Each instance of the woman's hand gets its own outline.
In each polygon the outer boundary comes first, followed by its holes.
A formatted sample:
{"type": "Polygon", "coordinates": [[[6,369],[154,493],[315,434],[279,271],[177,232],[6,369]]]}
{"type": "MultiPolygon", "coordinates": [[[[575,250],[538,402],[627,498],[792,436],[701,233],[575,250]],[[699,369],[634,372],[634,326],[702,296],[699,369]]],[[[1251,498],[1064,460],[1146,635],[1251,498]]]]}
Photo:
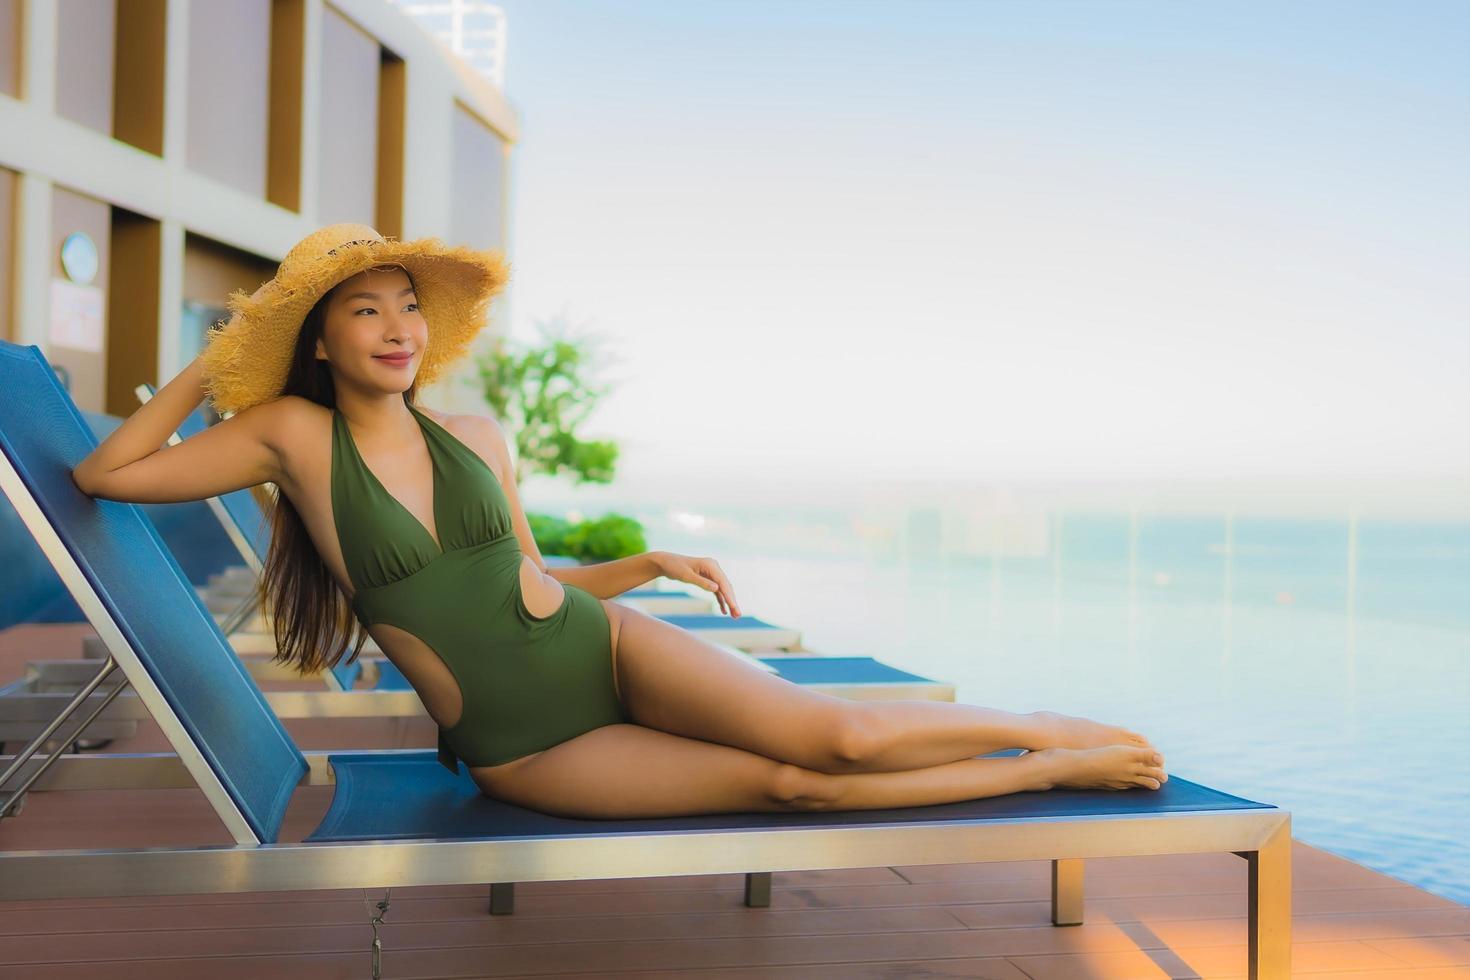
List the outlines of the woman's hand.
{"type": "Polygon", "coordinates": [[[658,552],[657,557],[660,574],[672,579],[693,584],[714,592],[723,612],[737,618],[741,615],[731,586],[723,571],[714,559],[705,557],[693,557],[667,552],[658,552]]]}

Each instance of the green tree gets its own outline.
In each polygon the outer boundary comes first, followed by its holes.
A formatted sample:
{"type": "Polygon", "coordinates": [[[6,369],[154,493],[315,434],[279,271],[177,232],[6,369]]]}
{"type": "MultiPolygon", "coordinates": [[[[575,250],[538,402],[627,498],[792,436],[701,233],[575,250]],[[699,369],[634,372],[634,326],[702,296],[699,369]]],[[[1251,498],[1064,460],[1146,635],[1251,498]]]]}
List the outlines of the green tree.
{"type": "Polygon", "coordinates": [[[484,397],[516,441],[516,483],[535,472],[551,476],[566,473],[577,483],[611,483],[619,450],[612,441],[581,439],[576,432],[611,386],[599,383],[595,376],[607,359],[593,336],[583,332],[575,335],[562,315],[551,321],[537,321],[539,342],[527,343],[501,338],[476,360],[484,397]]]}

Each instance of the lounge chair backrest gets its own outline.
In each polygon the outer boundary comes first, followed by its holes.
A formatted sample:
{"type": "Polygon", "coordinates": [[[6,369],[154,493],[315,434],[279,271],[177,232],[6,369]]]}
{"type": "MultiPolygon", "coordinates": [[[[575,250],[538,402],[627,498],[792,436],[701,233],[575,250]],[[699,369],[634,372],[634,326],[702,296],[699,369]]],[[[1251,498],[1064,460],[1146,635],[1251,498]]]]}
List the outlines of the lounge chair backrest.
{"type": "Polygon", "coordinates": [[[142,509],[135,504],[95,499],[77,490],[70,472],[98,443],[38,347],[0,342],[0,488],[7,495],[174,748],[239,843],[275,842],[290,795],[307,769],[305,759],[230,646],[142,509]]]}

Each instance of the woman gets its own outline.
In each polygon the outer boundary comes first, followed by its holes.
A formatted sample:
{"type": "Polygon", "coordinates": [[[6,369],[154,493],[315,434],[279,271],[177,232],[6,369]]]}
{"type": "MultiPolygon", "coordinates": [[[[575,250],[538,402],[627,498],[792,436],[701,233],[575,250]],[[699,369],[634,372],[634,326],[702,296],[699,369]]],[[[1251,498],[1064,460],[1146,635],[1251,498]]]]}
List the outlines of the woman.
{"type": "Polygon", "coordinates": [[[111,434],[73,473],[78,487],[96,497],[140,502],[191,501],[266,482],[277,486],[272,543],[259,588],[274,622],[279,658],[308,671],[332,665],[371,636],[411,683],[440,730],[440,759],[456,772],[461,759],[483,793],[519,805],[573,818],[621,818],[749,811],[870,809],[934,804],[1053,787],[1157,789],[1166,778],[1162,755],[1141,734],[1049,711],[1020,714],[965,704],[922,701],[853,701],[808,690],[733,659],[691,633],[608,599],[662,575],[708,589],[728,615],[741,615],[732,586],[716,560],[655,551],[597,565],[547,570],[523,514],[504,431],[484,415],[449,415],[415,405],[416,390],[464,355],[510,272],[499,253],[385,239],[367,225],[324,227],[296,245],[254,296],[232,295],[230,321],[214,330],[203,353],[111,434]],[[206,396],[226,419],[180,445],[159,447],[206,396]],[[1030,750],[1014,758],[972,758],[1009,746],[1030,750]]]}

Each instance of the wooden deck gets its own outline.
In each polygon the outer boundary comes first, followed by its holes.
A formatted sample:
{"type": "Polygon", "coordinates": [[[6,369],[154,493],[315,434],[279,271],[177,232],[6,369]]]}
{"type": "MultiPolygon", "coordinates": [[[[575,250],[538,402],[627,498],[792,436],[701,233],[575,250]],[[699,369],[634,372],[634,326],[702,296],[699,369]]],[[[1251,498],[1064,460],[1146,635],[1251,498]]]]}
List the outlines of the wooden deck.
{"type": "MultiPolygon", "coordinates": [[[[1095,859],[1087,864],[1086,924],[1070,928],[1049,925],[1048,863],[1038,861],[776,873],[769,909],[743,907],[741,874],[518,884],[513,916],[489,916],[486,886],[395,889],[384,928],[383,977],[898,978],[921,977],[1058,978],[1244,977],[1246,862],[1230,855],[1095,859]]],[[[362,891],[0,903],[0,978],[326,978],[369,977],[371,931],[362,891]]],[[[1294,855],[1294,975],[1320,977],[1470,978],[1470,909],[1298,841],[1294,855]]],[[[197,790],[33,793],[19,818],[0,822],[0,849],[229,843],[219,822],[197,790]]],[[[368,721],[287,723],[303,747],[433,746],[433,726],[416,720],[407,724],[368,721]]],[[[26,659],[74,655],[85,626],[24,627],[0,633],[0,681],[17,676],[26,659]]],[[[299,789],[283,836],[299,840],[327,807],[330,787],[299,789]]],[[[167,748],[156,730],[146,730],[113,751],[161,751],[167,748]]]]}

